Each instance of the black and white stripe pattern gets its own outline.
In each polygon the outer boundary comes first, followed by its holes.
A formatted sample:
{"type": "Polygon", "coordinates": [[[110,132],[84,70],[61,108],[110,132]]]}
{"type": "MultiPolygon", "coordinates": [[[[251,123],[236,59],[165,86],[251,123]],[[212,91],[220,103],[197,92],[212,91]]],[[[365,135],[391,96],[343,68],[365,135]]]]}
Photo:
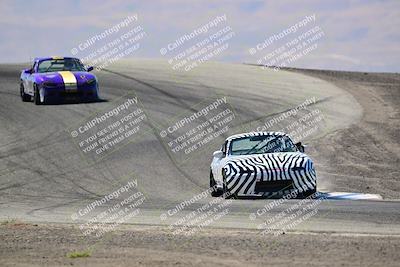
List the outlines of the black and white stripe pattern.
{"type": "Polygon", "coordinates": [[[226,139],[228,142],[234,139],[237,139],[245,137],[260,136],[266,136],[264,135],[273,136],[289,136],[285,133],[281,132],[248,132],[250,133],[245,133],[233,135],[229,137],[226,139]]]}
{"type": "MultiPolygon", "coordinates": [[[[262,182],[280,183],[275,181],[281,181],[282,184],[291,184],[290,188],[282,188],[278,193],[285,194],[292,190],[296,190],[300,193],[312,191],[316,189],[316,175],[312,160],[305,154],[298,152],[281,152],[275,153],[241,156],[237,159],[228,160],[223,168],[224,178],[227,191],[237,196],[258,196],[262,195],[273,194],[273,192],[256,192],[256,182],[262,183],[262,182]]],[[[230,141],[234,139],[243,137],[265,135],[282,136],[287,136],[286,134],[277,132],[272,132],[262,133],[250,133],[233,136],[229,138],[230,141]]]]}

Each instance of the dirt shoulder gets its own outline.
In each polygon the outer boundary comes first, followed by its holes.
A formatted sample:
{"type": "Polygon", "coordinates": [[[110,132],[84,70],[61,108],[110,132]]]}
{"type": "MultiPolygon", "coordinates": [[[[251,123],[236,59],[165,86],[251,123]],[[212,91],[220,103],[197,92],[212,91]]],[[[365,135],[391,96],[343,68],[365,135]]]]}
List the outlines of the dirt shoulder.
{"type": "Polygon", "coordinates": [[[315,77],[332,83],[352,94],[363,108],[363,116],[361,121],[347,129],[337,131],[314,142],[311,147],[316,147],[310,152],[319,162],[318,171],[324,182],[328,183],[329,190],[336,191],[374,193],[380,194],[385,198],[400,199],[400,172],[398,168],[400,162],[400,74],[346,72],[311,70],[303,70],[289,69],[293,71],[315,77]]]}
{"type": "Polygon", "coordinates": [[[346,236],[330,234],[287,234],[276,236],[261,236],[257,231],[208,229],[189,236],[181,235],[174,235],[164,227],[136,226],[125,226],[125,229],[116,231],[98,240],[93,237],[84,237],[78,228],[71,225],[38,225],[13,223],[0,226],[0,266],[7,266],[147,266],[297,266],[347,266],[351,265],[364,266],[397,266],[400,259],[398,252],[400,245],[400,237],[378,236],[346,236]],[[73,252],[84,252],[89,249],[90,257],[68,258],[67,254],[73,252]]]}

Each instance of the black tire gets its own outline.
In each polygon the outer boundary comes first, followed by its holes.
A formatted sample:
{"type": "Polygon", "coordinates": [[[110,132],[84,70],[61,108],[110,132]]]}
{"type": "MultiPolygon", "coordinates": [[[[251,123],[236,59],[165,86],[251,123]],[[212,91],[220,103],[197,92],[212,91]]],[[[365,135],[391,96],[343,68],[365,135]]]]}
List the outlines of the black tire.
{"type": "Polygon", "coordinates": [[[34,85],[34,101],[35,105],[39,105],[43,104],[40,100],[40,96],[38,87],[36,86],[38,85],[34,85]]]}
{"type": "Polygon", "coordinates": [[[27,94],[26,95],[24,91],[24,87],[21,81],[20,86],[20,93],[21,99],[24,103],[25,102],[31,101],[31,96],[27,94]]]}
{"type": "Polygon", "coordinates": [[[233,194],[227,190],[226,179],[225,180],[225,175],[223,175],[223,192],[222,194],[225,199],[235,199],[237,198],[236,194],[233,194]]]}
{"type": "Polygon", "coordinates": [[[223,192],[222,191],[217,189],[216,187],[216,183],[214,178],[213,175],[212,171],[210,169],[210,188],[212,189],[211,194],[212,197],[217,197],[221,196],[223,192]]]}
{"type": "Polygon", "coordinates": [[[300,194],[299,197],[302,198],[307,198],[312,196],[313,199],[315,196],[316,191],[317,193],[316,187],[315,189],[306,191],[300,194]]]}

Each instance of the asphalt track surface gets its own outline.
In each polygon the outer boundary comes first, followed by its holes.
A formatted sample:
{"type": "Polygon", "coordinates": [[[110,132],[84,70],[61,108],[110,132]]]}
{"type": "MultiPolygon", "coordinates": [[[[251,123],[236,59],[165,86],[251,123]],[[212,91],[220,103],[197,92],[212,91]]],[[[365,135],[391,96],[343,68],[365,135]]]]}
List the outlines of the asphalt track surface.
{"type": "MultiPolygon", "coordinates": [[[[71,215],[81,208],[126,184],[128,180],[137,179],[138,189],[147,197],[141,208],[141,213],[126,223],[145,224],[168,224],[174,222],[177,216],[161,220],[160,215],[207,189],[209,182],[209,168],[212,152],[218,149],[225,136],[251,130],[258,126],[262,126],[264,121],[291,109],[314,96],[318,100],[311,106],[322,111],[325,119],[322,129],[303,140],[310,144],[336,130],[348,127],[362,118],[363,110],[356,100],[347,92],[328,82],[298,73],[283,71],[262,70],[258,67],[238,64],[207,63],[187,73],[175,72],[164,62],[148,60],[134,60],[120,62],[104,71],[96,72],[100,85],[102,102],[36,106],[32,103],[23,103],[18,95],[19,73],[26,65],[0,65],[0,219],[16,218],[26,221],[53,222],[72,222],[71,215]],[[73,144],[69,130],[71,126],[87,118],[95,112],[111,108],[117,99],[133,92],[139,98],[150,120],[146,123],[149,131],[95,164],[88,164],[73,144]],[[214,100],[224,95],[238,115],[228,133],[192,155],[183,163],[177,163],[159,135],[160,129],[168,127],[175,116],[196,112],[200,102],[214,100]]],[[[365,233],[400,235],[400,203],[394,199],[378,201],[325,200],[319,204],[318,211],[313,217],[294,227],[291,231],[365,233]]],[[[233,200],[229,207],[229,213],[211,226],[218,227],[246,228],[255,229],[265,218],[260,217],[250,221],[249,216],[274,200],[233,200]]],[[[207,197],[185,208],[178,216],[183,216],[210,201],[212,197],[207,197]]],[[[326,192],[331,191],[329,177],[320,174],[317,189],[326,192]]],[[[290,200],[271,211],[276,214],[301,200],[290,200]]],[[[319,158],[314,158],[318,174],[319,158]]],[[[313,158],[313,151],[320,149],[310,147],[310,154],[313,158]]],[[[337,167],[337,175],[342,172],[337,167]]]]}

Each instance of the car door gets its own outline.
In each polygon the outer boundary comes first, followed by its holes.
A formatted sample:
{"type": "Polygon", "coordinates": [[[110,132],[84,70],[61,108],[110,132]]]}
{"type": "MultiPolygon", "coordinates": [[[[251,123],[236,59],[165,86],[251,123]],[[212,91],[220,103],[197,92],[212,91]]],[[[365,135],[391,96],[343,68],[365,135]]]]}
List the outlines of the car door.
{"type": "Polygon", "coordinates": [[[33,87],[35,76],[34,77],[37,67],[37,62],[35,62],[32,67],[31,70],[32,70],[30,74],[27,74],[26,81],[26,85],[24,84],[26,91],[27,94],[33,95],[34,89],[33,91],[33,87]]]}

